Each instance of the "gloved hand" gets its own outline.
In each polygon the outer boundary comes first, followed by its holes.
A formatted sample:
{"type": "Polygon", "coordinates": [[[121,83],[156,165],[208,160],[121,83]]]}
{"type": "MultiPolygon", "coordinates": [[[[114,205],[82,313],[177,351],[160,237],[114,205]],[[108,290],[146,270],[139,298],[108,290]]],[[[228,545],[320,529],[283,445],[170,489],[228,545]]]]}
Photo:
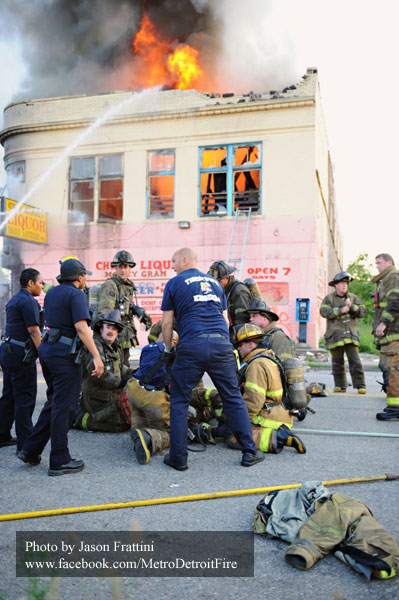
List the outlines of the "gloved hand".
{"type": "Polygon", "coordinates": [[[152,324],[152,320],[150,316],[148,315],[147,314],[143,308],[133,304],[131,306],[131,310],[133,314],[137,317],[138,317],[139,321],[145,325],[145,329],[146,331],[151,328],[152,324]]]}
{"type": "Polygon", "coordinates": [[[121,379],[120,383],[118,387],[120,389],[124,388],[127,383],[134,375],[131,373],[130,373],[121,378],[121,379]]]}
{"type": "Polygon", "coordinates": [[[150,316],[146,313],[144,313],[144,316],[139,321],[145,325],[145,330],[148,331],[152,326],[152,320],[150,316]]]}
{"type": "Polygon", "coordinates": [[[164,353],[163,354],[165,362],[165,367],[166,365],[167,370],[169,370],[173,364],[174,361],[176,356],[176,350],[174,346],[170,347],[165,347],[164,353]]]}

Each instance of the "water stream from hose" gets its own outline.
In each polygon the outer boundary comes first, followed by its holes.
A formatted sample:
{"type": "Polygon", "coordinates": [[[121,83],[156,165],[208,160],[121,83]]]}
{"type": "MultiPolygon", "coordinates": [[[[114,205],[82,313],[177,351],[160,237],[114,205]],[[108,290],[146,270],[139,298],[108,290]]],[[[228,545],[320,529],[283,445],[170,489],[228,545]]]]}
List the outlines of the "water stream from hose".
{"type": "Polygon", "coordinates": [[[140,92],[134,92],[126,98],[113,106],[89,125],[85,130],[76,137],[74,141],[63,150],[60,153],[54,161],[49,167],[37,180],[30,189],[7,215],[0,225],[0,233],[7,224],[18,212],[21,206],[27,202],[50,175],[62,162],[68,156],[85,140],[96,130],[108,121],[126,105],[134,103],[139,103],[146,99],[148,101],[149,96],[158,92],[160,88],[159,86],[143,90],[140,92]]]}

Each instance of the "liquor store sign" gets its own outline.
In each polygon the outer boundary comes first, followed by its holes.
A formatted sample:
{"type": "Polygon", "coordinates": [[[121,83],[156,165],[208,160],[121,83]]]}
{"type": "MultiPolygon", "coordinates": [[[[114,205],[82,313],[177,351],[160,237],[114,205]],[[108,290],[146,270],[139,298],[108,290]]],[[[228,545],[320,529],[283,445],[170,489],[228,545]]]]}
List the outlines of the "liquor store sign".
{"type": "MultiPolygon", "coordinates": [[[[24,240],[30,242],[45,244],[47,243],[47,214],[43,211],[26,204],[22,204],[16,213],[12,216],[3,229],[3,234],[7,236],[24,240]]],[[[7,219],[10,213],[16,206],[18,202],[2,196],[1,202],[2,219],[7,219]]]]}

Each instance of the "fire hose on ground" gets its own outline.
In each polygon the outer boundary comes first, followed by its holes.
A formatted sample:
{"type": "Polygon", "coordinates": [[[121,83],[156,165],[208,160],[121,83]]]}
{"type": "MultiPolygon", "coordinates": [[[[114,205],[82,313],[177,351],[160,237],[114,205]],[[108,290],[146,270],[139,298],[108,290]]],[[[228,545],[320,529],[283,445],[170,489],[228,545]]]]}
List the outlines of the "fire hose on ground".
{"type": "MultiPolygon", "coordinates": [[[[183,502],[188,502],[229,497],[234,497],[255,494],[265,494],[274,491],[292,489],[301,487],[302,483],[295,483],[293,484],[281,485],[240,490],[204,493],[183,496],[159,498],[107,504],[44,510],[40,511],[0,515],[0,521],[7,521],[63,515],[69,514],[128,508],[133,508],[183,502]]],[[[399,475],[393,474],[386,474],[368,477],[360,477],[333,480],[321,482],[326,486],[341,485],[366,482],[399,480],[399,475]]]]}
{"type": "Polygon", "coordinates": [[[292,428],[292,432],[298,435],[302,435],[303,433],[308,434],[332,435],[353,436],[380,437],[395,438],[399,438],[399,434],[391,433],[367,432],[330,430],[320,430],[303,428],[296,430],[292,428]]]}

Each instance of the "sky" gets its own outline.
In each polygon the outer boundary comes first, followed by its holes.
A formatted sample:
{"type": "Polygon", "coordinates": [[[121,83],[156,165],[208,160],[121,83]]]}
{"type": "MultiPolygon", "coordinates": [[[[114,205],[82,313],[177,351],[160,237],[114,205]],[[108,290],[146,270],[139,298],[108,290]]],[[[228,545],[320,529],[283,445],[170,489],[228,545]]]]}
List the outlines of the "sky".
{"type": "MultiPolygon", "coordinates": [[[[399,81],[397,65],[399,54],[399,37],[398,32],[399,2],[395,0],[248,0],[220,0],[214,5],[224,23],[223,54],[227,65],[234,65],[234,71],[248,74],[256,79],[262,71],[270,74],[270,87],[258,90],[274,89],[271,84],[281,83],[278,89],[299,81],[308,67],[318,67],[322,101],[334,173],[339,221],[344,243],[344,267],[361,253],[368,253],[372,263],[376,253],[387,252],[399,261],[397,166],[397,141],[399,137],[399,81]],[[251,62],[247,57],[244,47],[250,52],[251,62]]],[[[0,111],[19,94],[29,69],[23,58],[22,45],[15,30],[2,27],[0,46],[2,85],[0,89],[0,111]]],[[[191,0],[195,5],[204,5],[210,0],[191,0]]],[[[40,3],[58,2],[62,0],[35,0],[40,3]]],[[[0,187],[4,182],[4,173],[0,173],[0,187]]]]}

